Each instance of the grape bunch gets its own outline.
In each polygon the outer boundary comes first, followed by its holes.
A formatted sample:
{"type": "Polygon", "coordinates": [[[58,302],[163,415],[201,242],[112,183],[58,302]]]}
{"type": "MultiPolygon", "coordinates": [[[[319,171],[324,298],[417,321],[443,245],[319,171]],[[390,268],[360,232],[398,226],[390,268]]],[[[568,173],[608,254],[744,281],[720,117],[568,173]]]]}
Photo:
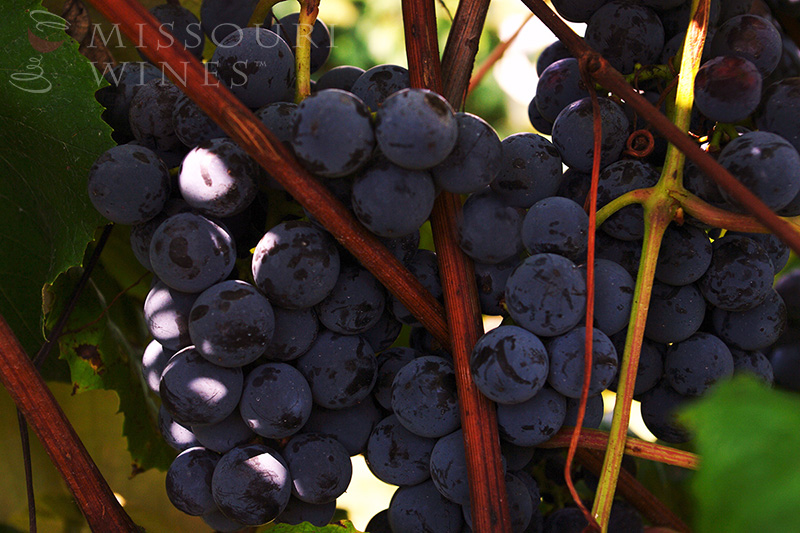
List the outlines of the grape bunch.
{"type": "MultiPolygon", "coordinates": [[[[145,384],[161,401],[158,424],[167,443],[180,452],[167,473],[166,492],[173,505],[221,532],[273,522],[328,524],[352,476],[351,457],[362,453],[376,478],[399,487],[390,504],[366,526],[370,532],[471,531],[467,467],[453,360],[401,304],[311,216],[297,209],[275,221],[273,199],[291,202],[280,185],[151,63],[120,64],[99,96],[119,144],[98,158],[89,175],[89,195],[96,208],[112,222],[130,226],[132,252],[154,278],[142,312],[153,339],[140,361],[145,384]]],[[[496,403],[513,531],[581,531],[586,522],[575,508],[554,509],[558,456],[536,447],[576,420],[583,384],[589,221],[586,209],[594,153],[592,101],[576,61],[559,41],[543,51],[536,66],[540,76],[528,113],[535,132],[516,133],[501,140],[490,124],[474,114],[456,111],[436,92],[411,88],[408,71],[399,65],[340,66],[321,73],[310,96],[294,104],[296,15],[245,29],[254,2],[203,0],[200,22],[170,3],[153,11],[191,52],[190,27],[196,23],[218,47],[206,65],[393,254],[439,300],[444,295],[435,251],[420,249],[420,232],[440,190],[464,196],[458,227],[460,249],[474,261],[482,314],[502,317],[502,324],[481,337],[470,356],[470,371],[479,391],[496,403]]],[[[773,235],[721,230],[689,216],[668,226],[658,259],[634,392],[649,430],[664,442],[686,442],[691,435],[673,419],[675,409],[737,372],[751,372],[767,382],[799,390],[800,278],[790,275],[774,288],[773,279],[786,265],[790,250],[773,235]]],[[[800,53],[766,14],[749,2],[714,3],[706,59],[697,75],[692,133],[710,139],[708,151],[772,209],[786,216],[800,215],[800,131],[791,114],[800,107],[800,53]]],[[[596,232],[592,369],[585,427],[599,428],[603,417],[602,391],[616,390],[646,226],[642,206],[629,204],[609,217],[596,232]]],[[[565,19],[587,23],[585,40],[625,75],[677,59],[691,1],[552,1],[565,19]]],[[[650,154],[632,153],[627,143],[634,130],[648,127],[625,103],[602,91],[599,100],[602,125],[598,209],[631,191],[657,185],[667,146],[657,135],[650,154]]],[[[686,189],[715,207],[738,213],[744,209],[689,162],[682,177],[686,189]]],[[[312,34],[311,70],[324,69],[332,43],[324,23],[317,21],[312,34]]],[[[642,518],[623,501],[616,503],[610,531],[643,531],[642,518]]],[[[640,92],[657,103],[669,97],[668,81],[657,76],[637,81],[640,92]]]]}

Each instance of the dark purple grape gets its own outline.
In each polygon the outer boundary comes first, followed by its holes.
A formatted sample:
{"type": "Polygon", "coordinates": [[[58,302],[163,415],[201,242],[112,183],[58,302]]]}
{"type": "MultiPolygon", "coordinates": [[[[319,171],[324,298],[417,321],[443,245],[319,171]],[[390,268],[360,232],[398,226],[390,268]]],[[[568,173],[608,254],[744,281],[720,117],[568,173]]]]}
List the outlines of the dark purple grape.
{"type": "MultiPolygon", "coordinates": [[[[653,187],[658,181],[659,173],[652,165],[636,160],[620,160],[605,167],[600,174],[598,184],[598,194],[597,198],[598,208],[602,207],[627,192],[643,188],[653,187]]],[[[600,226],[603,231],[615,238],[628,241],[642,239],[644,231],[643,209],[641,205],[628,205],[613,214],[600,226]]]]}
{"type": "Polygon", "coordinates": [[[695,226],[670,224],[664,234],[658,256],[655,278],[659,281],[672,285],[686,285],[697,281],[706,271],[711,262],[712,254],[712,245],[706,232],[695,226]]]}
{"type": "Polygon", "coordinates": [[[390,415],[377,424],[369,438],[364,455],[367,465],[374,476],[383,482],[398,485],[416,485],[430,478],[430,457],[437,439],[421,437],[409,431],[403,426],[395,415],[390,415]]]}
{"type": "Polygon", "coordinates": [[[542,136],[531,133],[518,133],[505,138],[502,142],[503,155],[499,172],[490,187],[510,206],[528,208],[538,201],[553,195],[558,190],[562,177],[562,158],[554,145],[542,136]]]}
{"type": "Polygon", "coordinates": [[[719,27],[710,43],[710,51],[715,56],[737,56],[752,62],[762,76],[766,77],[775,69],[781,59],[782,46],[780,33],[769,20],[749,13],[745,13],[727,20],[719,27]]]}
{"type": "Polygon", "coordinates": [[[389,64],[385,64],[372,67],[363,73],[353,84],[350,91],[361,99],[373,112],[377,111],[387,97],[400,90],[410,87],[410,79],[408,70],[400,66],[389,64]]]}
{"type": "Polygon", "coordinates": [[[241,213],[253,202],[257,193],[256,178],[257,168],[253,160],[234,141],[224,138],[208,140],[197,146],[187,154],[182,163],[178,180],[181,195],[188,204],[205,215],[224,218],[241,213]]]}
{"type": "Polygon", "coordinates": [[[265,355],[267,359],[278,361],[288,361],[296,359],[305,353],[316,339],[320,326],[313,309],[290,310],[274,307],[275,329],[272,339],[266,350],[265,355]]]}
{"type": "Polygon", "coordinates": [[[665,344],[677,342],[687,339],[701,328],[706,312],[706,303],[699,289],[693,284],[677,287],[655,281],[652,287],[652,292],[645,330],[645,336],[652,341],[665,344]]]}
{"type": "Polygon", "coordinates": [[[577,100],[590,96],[582,80],[577,58],[565,58],[550,64],[541,74],[537,84],[536,93],[536,105],[542,117],[549,122],[553,122],[561,111],[568,105],[577,100]]]}
{"type": "Polygon", "coordinates": [[[774,383],[773,367],[768,358],[760,351],[746,351],[733,348],[730,349],[734,363],[734,375],[748,373],[760,379],[765,383],[771,385],[774,383]]]}
{"type": "Polygon", "coordinates": [[[548,440],[562,427],[566,414],[566,399],[563,395],[548,387],[544,387],[532,398],[522,403],[510,405],[498,405],[497,413],[500,436],[511,443],[520,446],[535,446],[548,440]]]}
{"type": "Polygon", "coordinates": [[[204,447],[219,453],[225,453],[235,447],[249,442],[255,438],[256,434],[250,429],[242,418],[239,410],[236,410],[224,420],[215,424],[192,426],[192,430],[198,442],[204,447]]]}
{"type": "MultiPolygon", "coordinates": [[[[595,259],[595,289],[594,326],[610,337],[626,327],[630,318],[634,289],[634,281],[630,274],[619,264],[605,259],[595,259]]],[[[580,267],[585,276],[586,268],[585,264],[580,267]]]]}
{"type": "MultiPolygon", "coordinates": [[[[443,295],[443,291],[439,273],[437,258],[435,253],[429,250],[420,250],[413,259],[406,265],[408,269],[432,295],[435,299],[441,299],[443,295]]],[[[395,318],[404,324],[413,325],[419,324],[416,319],[396,297],[392,296],[389,302],[389,307],[395,318]]]]}
{"type": "Polygon", "coordinates": [[[572,22],[587,22],[593,13],[599,9],[610,0],[553,0],[552,3],[556,11],[565,19],[572,22]]]}
{"type": "Polygon", "coordinates": [[[474,382],[481,392],[495,402],[508,404],[519,403],[530,399],[543,387],[547,379],[549,362],[546,348],[535,334],[517,326],[500,326],[483,335],[477,342],[470,357],[470,367],[474,382]]]}
{"type": "Polygon", "coordinates": [[[193,447],[201,446],[191,429],[174,420],[163,404],[159,407],[158,420],[159,430],[164,440],[170,447],[180,452],[193,447]]]}
{"type": "Polygon", "coordinates": [[[188,326],[191,309],[198,295],[185,293],[172,289],[160,281],[156,281],[145,300],[144,309],[144,318],[149,331],[156,341],[168,349],[175,351],[179,350],[191,344],[188,326]]]}
{"type": "Polygon", "coordinates": [[[670,385],[666,379],[662,379],[658,384],[640,396],[642,417],[647,429],[659,439],[669,443],[680,443],[687,442],[691,436],[687,430],[677,422],[677,414],[690,398],[677,393],[670,385]]]}
{"type": "MultiPolygon", "coordinates": [[[[332,42],[330,33],[326,25],[321,19],[317,18],[314,23],[310,36],[308,37],[310,44],[310,72],[313,73],[320,69],[325,63],[330,55],[332,42]]],[[[290,49],[294,51],[297,45],[297,33],[299,26],[299,13],[291,13],[281,18],[271,29],[282,38],[286,41],[290,49]]]]}
{"type": "Polygon", "coordinates": [[[327,296],[336,284],[340,268],[338,251],[333,241],[327,233],[318,229],[308,222],[298,221],[290,221],[278,224],[266,233],[256,247],[252,261],[252,272],[255,283],[275,305],[288,309],[303,309],[317,304],[327,296]]]}
{"type": "Polygon", "coordinates": [[[389,522],[393,532],[411,532],[434,531],[444,533],[462,533],[463,521],[460,505],[445,499],[438,491],[431,480],[415,486],[403,487],[397,490],[393,496],[389,508],[389,522]]]}
{"type": "Polygon", "coordinates": [[[315,433],[303,433],[292,438],[283,449],[283,456],[287,462],[292,479],[292,492],[295,497],[307,503],[319,504],[330,503],[346,491],[352,476],[352,467],[349,455],[341,443],[331,437],[315,433]]]}
{"type": "Polygon", "coordinates": [[[532,254],[543,253],[553,253],[564,256],[574,262],[583,260],[586,254],[589,222],[588,217],[582,206],[569,199],[555,196],[538,201],[530,208],[525,216],[522,226],[522,242],[527,250],[532,254]]]}
{"type": "Polygon", "coordinates": [[[402,329],[402,323],[396,319],[388,308],[386,308],[376,324],[371,328],[360,335],[367,341],[376,353],[384,350],[388,348],[396,341],[400,334],[402,329]]]}
{"type": "Polygon", "coordinates": [[[223,367],[241,367],[258,359],[265,351],[271,340],[275,327],[274,313],[271,304],[255,287],[243,281],[237,280],[230,280],[216,284],[199,295],[192,308],[189,320],[189,334],[198,352],[211,362],[223,367]]]}
{"type": "Polygon", "coordinates": [[[762,78],[756,66],[748,60],[741,57],[730,55],[716,57],[704,63],[698,71],[695,80],[695,105],[704,115],[713,121],[734,123],[743,120],[753,113],[761,100],[762,84],[762,78]]]}
{"type": "Polygon", "coordinates": [[[287,505],[291,494],[291,478],[285,460],[274,450],[262,444],[249,444],[232,449],[219,460],[212,477],[212,492],[215,502],[226,517],[249,526],[257,526],[273,520],[278,517],[287,505]]]}
{"type": "Polygon", "coordinates": [[[223,84],[229,88],[237,98],[250,108],[258,108],[273,102],[289,100],[295,79],[294,55],[286,42],[273,32],[265,28],[245,27],[231,33],[220,42],[209,64],[210,68],[223,84]]]}
{"type": "Polygon", "coordinates": [[[528,108],[528,117],[533,127],[539,134],[546,135],[552,135],[552,122],[546,120],[541,114],[538,109],[536,96],[534,96],[530,102],[528,108]]]}
{"type": "Polygon", "coordinates": [[[377,376],[377,363],[373,350],[361,337],[341,335],[324,329],[309,350],[297,360],[297,367],[308,381],[315,404],[330,409],[339,409],[353,406],[366,398],[372,390],[377,376]]]}
{"type": "Polygon", "coordinates": [[[142,224],[155,217],[164,207],[170,194],[170,179],[168,169],[153,151],[142,146],[128,144],[113,147],[102,154],[94,163],[89,172],[88,187],[89,198],[96,210],[106,218],[120,224],[142,224]]]}
{"type": "Polygon", "coordinates": [[[468,194],[479,191],[490,184],[499,171],[502,158],[502,144],[495,131],[488,123],[476,115],[460,112],[455,115],[458,125],[458,135],[456,145],[444,161],[431,169],[436,185],[443,189],[456,194],[468,194]]]}
{"type": "Polygon", "coordinates": [[[665,379],[679,394],[690,396],[700,396],[712,386],[721,380],[729,377],[733,374],[734,368],[733,359],[729,349],[722,340],[715,336],[707,333],[697,333],[686,340],[673,344],[668,348],[664,362],[665,379]]]}
{"type": "MultiPolygon", "coordinates": [[[[582,427],[595,429],[599,428],[602,422],[604,414],[604,404],[602,395],[598,394],[587,399],[586,407],[582,427]]],[[[564,426],[576,426],[580,398],[567,398],[567,408],[564,422],[564,426]]]]}
{"type": "Polygon", "coordinates": [[[309,418],[312,408],[312,395],[307,381],[297,369],[285,363],[267,363],[257,367],[250,372],[245,383],[239,408],[242,417],[251,430],[265,438],[282,439],[298,432],[309,418]]]}
{"type": "Polygon", "coordinates": [[[468,476],[468,468],[466,460],[463,431],[459,430],[438,439],[431,453],[430,464],[431,478],[438,491],[446,498],[451,501],[462,505],[470,500],[468,476]]]}
{"type": "Polygon", "coordinates": [[[175,104],[172,117],[173,124],[176,134],[184,145],[191,148],[212,139],[224,137],[226,133],[192,100],[185,93],[181,93],[175,104]]]}
{"type": "Polygon", "coordinates": [[[783,333],[786,328],[787,316],[786,306],[778,292],[772,289],[762,303],[750,309],[740,312],[733,312],[715,308],[712,314],[712,322],[716,333],[729,347],[751,351],[764,349],[775,343],[783,333]]]}
{"type": "MultiPolygon", "coordinates": [[[[567,398],[580,398],[582,391],[584,376],[586,332],[586,328],[581,326],[550,340],[547,346],[549,358],[549,373],[547,379],[548,384],[567,398]]],[[[619,359],[614,346],[610,339],[601,330],[593,330],[592,368],[591,378],[588,392],[589,396],[597,395],[607,388],[617,374],[619,359]]]]}
{"type": "Polygon", "coordinates": [[[336,500],[325,504],[310,504],[292,496],[283,512],[275,519],[275,523],[282,524],[298,525],[307,522],[317,527],[323,527],[330,523],[336,511],[336,500]]]}
{"type": "Polygon", "coordinates": [[[212,475],[219,459],[219,454],[202,447],[193,447],[182,452],[174,459],[166,475],[166,493],[171,503],[179,510],[192,516],[200,516],[217,509],[211,491],[212,475]]]}
{"type": "Polygon", "coordinates": [[[361,402],[348,408],[331,410],[315,405],[307,422],[303,428],[301,433],[315,433],[328,435],[334,438],[344,446],[350,456],[354,456],[363,452],[373,429],[382,418],[382,414],[369,397],[361,402]]]}
{"type": "Polygon", "coordinates": [[[192,12],[178,4],[164,3],[150,9],[150,13],[160,22],[160,30],[162,34],[169,32],[167,48],[177,44],[181,45],[195,57],[201,60],[205,41],[200,22],[192,12]]]}
{"type": "Polygon", "coordinates": [[[410,88],[401,90],[387,97],[377,111],[375,121],[375,138],[382,153],[395,164],[408,169],[417,170],[430,169],[443,161],[455,147],[459,132],[459,126],[452,108],[443,97],[432,91],[425,89],[410,88]]]}
{"type": "Polygon", "coordinates": [[[188,347],[175,354],[164,369],[160,386],[161,403],[175,420],[186,426],[218,423],[228,417],[236,408],[242,395],[243,380],[241,368],[224,368],[213,364],[204,359],[194,347],[188,347]]]}
{"type": "Polygon", "coordinates": [[[353,211],[360,221],[375,234],[382,237],[396,238],[417,231],[428,218],[432,210],[435,197],[434,183],[429,172],[422,170],[413,170],[405,169],[383,159],[368,167],[353,183],[352,198],[353,211]]]}
{"type": "Polygon", "coordinates": [[[385,350],[378,355],[378,364],[377,379],[373,391],[373,396],[380,406],[387,410],[392,410],[391,404],[392,384],[397,373],[407,364],[424,354],[412,348],[402,347],[396,347],[385,350]]]}
{"type": "Polygon", "coordinates": [[[424,437],[440,437],[455,431],[460,426],[459,403],[456,389],[455,372],[451,362],[436,356],[422,356],[410,362],[398,371],[393,382],[391,403],[393,411],[399,420],[409,431],[424,437]]]}
{"type": "Polygon", "coordinates": [[[295,121],[295,112],[297,108],[296,104],[289,102],[275,102],[264,106],[258,109],[255,113],[256,117],[282,142],[290,143],[295,121]]]}
{"type": "Polygon", "coordinates": [[[360,334],[374,326],[382,315],[385,303],[385,296],[383,288],[375,278],[364,268],[353,266],[343,266],[336,284],[327,297],[315,307],[320,322],[327,328],[337,333],[347,335],[360,334]]]}
{"type": "Polygon", "coordinates": [[[176,133],[172,118],[177,101],[181,93],[178,87],[162,78],[158,78],[141,85],[131,101],[129,113],[130,126],[134,137],[139,144],[152,150],[171,168],[178,165],[182,159],[187,149],[176,133]]]}
{"type": "Polygon", "coordinates": [[[247,26],[257,4],[259,0],[202,0],[200,10],[201,26],[204,32],[215,45],[219,45],[229,34],[247,26]]]}
{"type": "Polygon", "coordinates": [[[779,135],[791,143],[800,152],[800,122],[795,119],[800,111],[800,77],[792,77],[774,83],[764,90],[761,106],[757,112],[756,119],[756,124],[759,129],[779,135]]]}
{"type": "Polygon", "coordinates": [[[347,65],[343,65],[332,68],[320,76],[315,86],[317,91],[334,88],[347,91],[351,91],[354,83],[365,71],[359,67],[347,65]]]}
{"type": "Polygon", "coordinates": [[[232,238],[224,228],[204,217],[191,213],[181,213],[170,217],[160,225],[153,235],[150,248],[150,258],[153,271],[160,280],[173,289],[185,292],[200,292],[226,278],[232,271],[235,265],[236,251],[232,238]]]}
{"type": "Polygon", "coordinates": [[[142,357],[142,374],[148,389],[159,395],[159,390],[162,373],[169,360],[176,352],[173,350],[166,348],[157,341],[153,340],[146,347],[142,357]]]}
{"type": "Polygon", "coordinates": [[[480,301],[482,314],[490,315],[508,315],[503,305],[505,294],[505,286],[508,278],[519,262],[516,257],[513,257],[506,261],[495,264],[489,264],[475,263],[475,271],[478,288],[478,294],[480,301]]]}
{"type": "Polygon", "coordinates": [[[460,248],[475,261],[488,264],[498,263],[517,255],[522,249],[521,229],[523,224],[524,209],[507,205],[499,194],[487,187],[483,191],[471,194],[464,204],[458,226],[460,248]]]}
{"type": "Polygon", "coordinates": [[[295,153],[303,165],[313,173],[326,177],[339,177],[354,173],[364,165],[372,156],[376,140],[367,106],[358,98],[352,94],[338,89],[329,89],[314,93],[300,103],[294,113],[294,125],[290,141],[295,153]]]}

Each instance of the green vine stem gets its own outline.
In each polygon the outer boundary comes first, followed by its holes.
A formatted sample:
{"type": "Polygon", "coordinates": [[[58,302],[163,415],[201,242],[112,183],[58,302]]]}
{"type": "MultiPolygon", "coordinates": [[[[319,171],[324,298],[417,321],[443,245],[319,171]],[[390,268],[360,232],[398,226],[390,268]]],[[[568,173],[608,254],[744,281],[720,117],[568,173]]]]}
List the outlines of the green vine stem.
{"type": "Polygon", "coordinates": [[[319,12],[319,0],[300,0],[300,9],[297,28],[295,54],[296,62],[296,87],[295,102],[300,103],[311,94],[311,49],[312,45],[311,34],[319,12]]]}
{"type": "MultiPolygon", "coordinates": [[[[665,230],[675,217],[679,206],[669,192],[676,189],[682,189],[682,172],[686,156],[675,145],[669,144],[666,159],[659,181],[649,194],[643,204],[645,225],[644,244],[634,293],[632,314],[628,329],[610,435],[593,508],[593,513],[601,525],[603,533],[607,532],[608,522],[624,453],[634,387],[660,244],[665,230]]],[[[672,123],[684,132],[688,129],[694,97],[694,77],[700,65],[703,47],[708,29],[709,0],[693,0],[691,22],[684,43],[680,72],[672,115],[672,123]]]]}
{"type": "MultiPolygon", "coordinates": [[[[629,436],[625,444],[625,454],[652,461],[697,471],[701,459],[694,453],[646,441],[629,436]]],[[[602,451],[606,449],[609,439],[609,433],[605,431],[583,428],[579,440],[579,448],[602,451]]],[[[560,448],[568,446],[573,434],[573,428],[565,426],[547,441],[538,446],[542,448],[560,448]]]]}

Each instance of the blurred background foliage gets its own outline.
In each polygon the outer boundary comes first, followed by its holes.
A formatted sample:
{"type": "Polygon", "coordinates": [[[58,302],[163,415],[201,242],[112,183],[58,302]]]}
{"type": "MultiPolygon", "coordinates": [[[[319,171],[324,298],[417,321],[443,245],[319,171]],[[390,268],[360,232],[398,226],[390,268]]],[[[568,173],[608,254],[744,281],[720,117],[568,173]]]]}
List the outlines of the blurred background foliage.
{"type": "MultiPolygon", "coordinates": [[[[108,482],[135,521],[150,532],[169,532],[208,529],[199,518],[186,516],[172,507],[164,491],[165,473],[155,470],[137,472],[133,467],[122,432],[123,417],[118,412],[119,400],[112,391],[75,392],[73,384],[52,382],[52,390],[108,482]]],[[[349,64],[366,69],[379,64],[390,63],[406,65],[400,0],[321,0],[320,17],[330,28],[333,38],[333,51],[326,68],[349,64]]],[[[501,138],[519,131],[533,131],[527,117],[527,107],[536,87],[535,61],[542,49],[555,39],[536,19],[528,22],[519,38],[466,101],[464,109],[483,117],[496,128],[501,138]]],[[[4,480],[0,494],[0,532],[28,530],[28,515],[22,455],[15,408],[4,388],[0,393],[0,451],[7,460],[0,463],[0,478],[4,480]]],[[[43,532],[82,532],[89,530],[59,475],[32,434],[32,463],[39,530],[43,532]]],[[[93,276],[93,283],[109,302],[144,274],[128,248],[127,228],[118,227],[102,256],[101,265],[93,276]]],[[[347,514],[359,529],[363,529],[371,516],[387,506],[394,489],[373,479],[361,458],[355,458],[354,464],[356,475],[349,491],[339,501],[343,518],[347,514]]],[[[477,65],[481,65],[496,46],[515,32],[530,14],[517,0],[493,0],[480,43],[477,65]]],[[[109,319],[119,326],[134,351],[140,354],[147,342],[139,311],[149,285],[147,276],[119,299],[109,311],[109,319]]],[[[457,0],[436,0],[441,51],[458,4],[457,0]]],[[[112,39],[109,48],[117,61],[141,61],[131,41],[112,39]]],[[[106,35],[112,35],[113,26],[87,4],[91,20],[106,35]]],[[[275,13],[279,16],[298,10],[300,6],[293,0],[276,5],[275,13]]],[[[44,7],[57,14],[62,14],[64,0],[43,0],[44,7]]],[[[48,375],[68,376],[65,361],[57,361],[48,375]]],[[[183,0],[182,5],[199,15],[201,0],[183,0]]],[[[214,46],[207,42],[204,58],[210,58],[214,46]]],[[[155,0],[143,0],[147,8],[162,3],[155,0]]],[[[426,229],[425,246],[430,247],[430,234],[426,229]]]]}

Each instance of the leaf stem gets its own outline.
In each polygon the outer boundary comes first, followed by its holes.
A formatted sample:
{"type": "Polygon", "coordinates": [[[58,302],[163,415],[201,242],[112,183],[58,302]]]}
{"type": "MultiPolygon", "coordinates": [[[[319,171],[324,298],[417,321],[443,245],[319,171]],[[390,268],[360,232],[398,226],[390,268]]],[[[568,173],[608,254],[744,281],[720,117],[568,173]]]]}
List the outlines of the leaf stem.
{"type": "Polygon", "coordinates": [[[296,63],[296,89],[295,102],[300,103],[311,94],[311,49],[312,43],[311,36],[319,11],[319,0],[300,0],[300,9],[296,31],[295,57],[296,63]]]}

